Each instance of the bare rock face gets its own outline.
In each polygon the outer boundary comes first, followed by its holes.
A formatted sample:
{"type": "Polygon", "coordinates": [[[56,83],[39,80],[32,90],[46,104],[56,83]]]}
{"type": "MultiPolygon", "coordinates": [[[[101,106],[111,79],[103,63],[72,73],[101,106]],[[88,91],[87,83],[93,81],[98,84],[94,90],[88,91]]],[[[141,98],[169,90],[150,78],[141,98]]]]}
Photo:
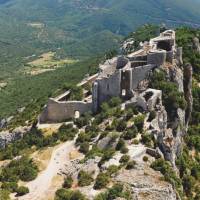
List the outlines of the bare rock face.
{"type": "Polygon", "coordinates": [[[24,127],[19,127],[15,129],[12,131],[4,131],[0,132],[0,149],[1,149],[5,148],[7,144],[11,143],[22,138],[24,135],[25,134],[30,131],[31,127],[30,126],[26,126],[24,127]]]}
{"type": "Polygon", "coordinates": [[[10,117],[2,119],[0,119],[0,129],[6,128],[6,127],[14,117],[12,116],[10,116],[10,117]]]}
{"type": "Polygon", "coordinates": [[[184,68],[184,91],[185,99],[187,102],[186,116],[185,117],[186,128],[188,128],[188,126],[191,116],[193,104],[192,87],[192,81],[193,69],[191,65],[192,64],[187,64],[184,68]]]}
{"type": "Polygon", "coordinates": [[[5,127],[7,122],[6,123],[6,119],[0,119],[0,128],[4,128],[5,127]]]}
{"type": "Polygon", "coordinates": [[[98,145],[97,143],[98,148],[102,150],[107,148],[110,147],[115,148],[117,144],[118,140],[116,140],[115,134],[114,136],[111,132],[111,134],[107,134],[109,135],[104,138],[100,140],[99,139],[98,145]]]}
{"type": "Polygon", "coordinates": [[[163,68],[167,72],[167,76],[169,81],[173,82],[177,85],[179,92],[185,93],[184,94],[187,105],[186,111],[179,108],[177,109],[171,110],[171,115],[167,114],[163,106],[158,112],[158,117],[156,118],[158,126],[157,129],[154,129],[156,132],[155,136],[158,141],[159,146],[166,160],[170,161],[175,168],[175,162],[176,158],[180,155],[182,149],[183,137],[187,131],[188,125],[191,115],[193,102],[192,93],[192,66],[188,64],[183,68],[182,66],[178,66],[175,62],[170,68],[163,68]]]}
{"type": "Polygon", "coordinates": [[[200,52],[200,45],[199,38],[195,37],[193,40],[193,49],[197,51],[199,54],[200,52]]]}
{"type": "Polygon", "coordinates": [[[179,199],[176,193],[170,184],[164,181],[162,181],[162,175],[158,172],[155,171],[148,167],[143,168],[143,167],[139,168],[130,170],[122,170],[114,179],[118,182],[122,182],[123,184],[127,184],[131,187],[132,193],[132,199],[135,200],[175,200],[179,199]]]}

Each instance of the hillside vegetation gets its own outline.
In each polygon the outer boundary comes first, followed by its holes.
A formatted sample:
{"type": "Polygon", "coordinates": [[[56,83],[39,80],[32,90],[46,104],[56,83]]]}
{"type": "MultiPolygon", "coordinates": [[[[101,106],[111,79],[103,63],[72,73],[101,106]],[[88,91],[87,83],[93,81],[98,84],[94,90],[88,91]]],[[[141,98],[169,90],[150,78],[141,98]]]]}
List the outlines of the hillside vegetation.
{"type": "MultiPolygon", "coordinates": [[[[132,146],[140,144],[153,149],[159,147],[156,139],[145,131],[144,126],[145,118],[151,121],[156,117],[154,112],[147,113],[142,112],[136,107],[130,107],[129,109],[121,110],[121,100],[116,97],[101,105],[101,111],[97,115],[85,114],[78,119],[74,120],[75,128],[70,124],[61,126],[58,131],[46,137],[43,133],[34,126],[28,134],[23,138],[7,146],[4,150],[0,151],[0,160],[12,159],[20,155],[24,156],[15,161],[11,161],[9,165],[1,168],[0,175],[0,181],[2,182],[0,195],[5,196],[4,199],[9,199],[8,194],[14,192],[18,195],[22,195],[28,192],[27,188],[20,188],[19,181],[27,181],[35,179],[38,173],[38,169],[34,162],[29,157],[32,152],[49,146],[53,146],[74,139],[77,134],[75,145],[78,150],[86,156],[80,163],[82,164],[91,159],[95,159],[96,156],[100,157],[97,169],[102,169],[95,177],[93,173],[81,170],[78,174],[76,181],[71,176],[66,176],[62,188],[56,191],[55,200],[72,199],[87,199],[84,194],[73,189],[73,182],[77,182],[79,190],[90,185],[95,190],[106,189],[106,191],[101,193],[95,197],[96,200],[101,199],[105,199],[112,200],[121,197],[129,200],[131,195],[129,188],[125,188],[120,184],[109,185],[119,173],[125,170],[132,170],[131,173],[140,170],[136,167],[141,164],[152,168],[157,171],[161,172],[163,176],[159,181],[168,181],[178,193],[183,200],[198,200],[200,197],[200,190],[199,186],[200,176],[200,156],[199,152],[200,136],[199,137],[200,109],[199,105],[200,99],[200,89],[199,85],[200,73],[199,69],[200,63],[200,55],[194,48],[194,38],[200,36],[200,30],[185,27],[176,29],[178,45],[183,47],[184,53],[184,64],[189,62],[192,63],[194,72],[193,85],[193,91],[194,103],[192,115],[188,132],[184,139],[182,153],[175,162],[179,173],[176,174],[170,163],[161,158],[152,160],[152,157],[145,154],[139,162],[131,158],[132,154],[130,150],[132,146]],[[120,155],[118,165],[112,165],[106,169],[105,164],[116,155],[120,155]],[[110,140],[105,148],[99,149],[98,143],[106,138],[110,138],[110,140]],[[25,167],[28,173],[21,173],[25,167]],[[78,127],[81,131],[79,135],[78,127]]],[[[56,88],[63,89],[62,85],[66,77],[73,85],[80,80],[85,73],[94,73],[98,62],[103,58],[78,63],[58,69],[54,73],[50,72],[35,76],[37,82],[30,82],[35,79],[31,79],[26,84],[22,82],[25,87],[37,96],[29,110],[19,117],[20,121],[16,121],[17,124],[30,117],[34,118],[33,111],[36,113],[41,107],[41,102],[45,101],[48,95],[54,95],[52,88],[57,92],[56,88]],[[36,91],[42,86],[45,93],[36,91]],[[79,69],[79,74],[74,72],[79,69]],[[62,78],[56,80],[57,76],[62,78]],[[52,84],[50,88],[48,84],[52,84]],[[37,109],[33,106],[37,105],[37,109]],[[37,87],[34,85],[38,83],[37,87]]],[[[163,103],[169,115],[172,110],[179,108],[185,109],[187,105],[185,103],[183,93],[178,95],[178,89],[173,83],[166,80],[162,73],[158,76],[155,72],[153,76],[151,84],[153,88],[163,89],[164,93],[163,98],[163,103]]],[[[142,41],[146,40],[156,35],[157,27],[149,25],[139,28],[135,33],[131,33],[130,36],[136,38],[135,47],[142,41]]],[[[144,177],[149,177],[145,170],[144,177]]]]}
{"type": "Polygon", "coordinates": [[[39,92],[41,89],[46,97],[52,92],[44,92],[47,90],[53,91],[56,87],[57,83],[52,86],[50,77],[57,77],[54,82],[63,82],[59,75],[61,71],[66,69],[61,69],[43,74],[36,77],[27,76],[26,71],[27,64],[39,58],[43,53],[54,52],[54,59],[57,60],[75,59],[84,60],[98,55],[102,55],[109,50],[118,48],[120,42],[125,35],[134,30],[142,24],[149,23],[153,23],[158,24],[164,22],[168,25],[173,26],[184,24],[191,26],[199,26],[200,14],[199,8],[200,2],[196,0],[191,1],[187,0],[177,1],[167,0],[143,0],[139,1],[133,0],[112,0],[108,1],[104,0],[85,0],[81,1],[73,0],[64,1],[56,0],[0,0],[0,91],[1,110],[0,118],[5,118],[15,113],[18,108],[28,105],[39,98],[35,92],[40,86],[39,92]],[[45,77],[49,78],[43,90],[41,85],[42,79],[47,80],[45,77]]]}

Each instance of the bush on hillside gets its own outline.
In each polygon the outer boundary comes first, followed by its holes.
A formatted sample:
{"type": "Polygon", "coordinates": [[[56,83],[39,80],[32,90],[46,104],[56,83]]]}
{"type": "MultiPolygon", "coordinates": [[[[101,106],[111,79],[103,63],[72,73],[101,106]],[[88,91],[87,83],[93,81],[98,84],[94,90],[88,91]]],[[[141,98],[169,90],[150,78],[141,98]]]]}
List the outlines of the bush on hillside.
{"type": "Polygon", "coordinates": [[[73,183],[73,180],[71,176],[67,176],[64,180],[63,187],[67,189],[71,188],[73,183]]]}
{"type": "Polygon", "coordinates": [[[110,179],[109,175],[106,173],[99,173],[96,179],[95,186],[94,184],[94,189],[98,190],[99,189],[105,188],[108,184],[110,179]]]}
{"type": "Polygon", "coordinates": [[[81,144],[79,150],[81,153],[86,154],[90,151],[89,150],[90,144],[87,142],[85,142],[81,144]]]}
{"type": "Polygon", "coordinates": [[[66,189],[60,189],[56,191],[55,200],[87,200],[85,196],[79,191],[74,191],[66,189]]]}
{"type": "Polygon", "coordinates": [[[124,155],[120,158],[119,162],[123,164],[125,164],[130,160],[130,156],[128,155],[124,155]]]}
{"type": "Polygon", "coordinates": [[[28,188],[24,186],[21,186],[17,188],[16,193],[17,191],[17,196],[22,196],[28,193],[29,193],[29,189],[28,188]]]}
{"type": "Polygon", "coordinates": [[[88,173],[82,170],[81,170],[78,175],[78,185],[81,187],[87,186],[91,184],[93,181],[93,180],[92,176],[88,173]]]}

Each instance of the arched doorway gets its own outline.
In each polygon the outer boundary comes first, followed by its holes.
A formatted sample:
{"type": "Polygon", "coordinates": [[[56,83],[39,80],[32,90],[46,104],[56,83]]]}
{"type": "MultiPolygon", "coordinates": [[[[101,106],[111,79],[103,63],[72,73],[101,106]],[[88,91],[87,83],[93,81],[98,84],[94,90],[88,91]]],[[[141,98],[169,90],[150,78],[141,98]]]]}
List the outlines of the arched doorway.
{"type": "Polygon", "coordinates": [[[74,116],[75,120],[76,119],[80,118],[80,112],[79,111],[75,111],[74,116]]]}

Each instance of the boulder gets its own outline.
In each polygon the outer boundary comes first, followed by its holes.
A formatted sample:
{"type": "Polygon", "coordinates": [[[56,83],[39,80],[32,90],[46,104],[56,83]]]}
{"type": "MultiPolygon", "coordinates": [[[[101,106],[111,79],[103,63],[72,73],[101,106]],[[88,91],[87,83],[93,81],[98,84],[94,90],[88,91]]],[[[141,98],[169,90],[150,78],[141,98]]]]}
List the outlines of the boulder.
{"type": "Polygon", "coordinates": [[[109,147],[115,148],[117,144],[118,140],[115,134],[116,133],[111,133],[109,134],[105,137],[103,139],[99,140],[97,145],[99,149],[103,150],[104,149],[109,148],[107,147],[111,148],[109,147]]]}

